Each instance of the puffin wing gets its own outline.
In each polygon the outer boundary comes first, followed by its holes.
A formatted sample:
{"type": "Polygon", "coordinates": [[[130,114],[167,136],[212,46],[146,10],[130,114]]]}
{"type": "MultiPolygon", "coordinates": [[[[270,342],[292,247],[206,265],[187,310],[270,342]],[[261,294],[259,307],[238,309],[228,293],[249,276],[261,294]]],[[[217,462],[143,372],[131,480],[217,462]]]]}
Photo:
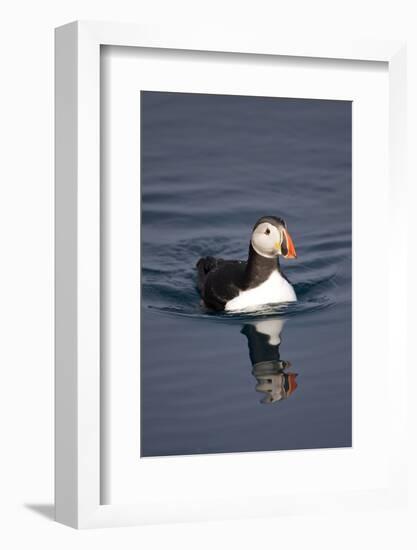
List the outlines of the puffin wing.
{"type": "Polygon", "coordinates": [[[224,310],[226,303],[238,295],[241,289],[246,266],[246,262],[235,260],[225,260],[220,258],[206,257],[199,260],[197,264],[198,274],[198,287],[205,304],[209,307],[216,310],[224,310]]]}

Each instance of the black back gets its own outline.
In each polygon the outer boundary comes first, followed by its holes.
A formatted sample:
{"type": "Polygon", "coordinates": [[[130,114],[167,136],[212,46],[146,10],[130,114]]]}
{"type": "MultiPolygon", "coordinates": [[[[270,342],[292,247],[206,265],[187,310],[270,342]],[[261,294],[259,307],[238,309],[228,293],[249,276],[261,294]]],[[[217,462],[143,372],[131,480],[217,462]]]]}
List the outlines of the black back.
{"type": "Polygon", "coordinates": [[[250,244],[249,251],[248,262],[233,260],[226,260],[218,258],[210,257],[201,258],[197,263],[198,277],[198,288],[206,306],[217,311],[225,308],[226,303],[236,297],[240,291],[257,287],[267,279],[273,271],[279,269],[279,264],[277,258],[266,258],[257,254],[250,244]]]}
{"type": "Polygon", "coordinates": [[[246,266],[246,262],[230,260],[224,260],[219,258],[207,257],[199,260],[197,264],[198,274],[198,288],[206,306],[217,311],[224,309],[226,303],[238,295],[243,286],[246,266]]]}

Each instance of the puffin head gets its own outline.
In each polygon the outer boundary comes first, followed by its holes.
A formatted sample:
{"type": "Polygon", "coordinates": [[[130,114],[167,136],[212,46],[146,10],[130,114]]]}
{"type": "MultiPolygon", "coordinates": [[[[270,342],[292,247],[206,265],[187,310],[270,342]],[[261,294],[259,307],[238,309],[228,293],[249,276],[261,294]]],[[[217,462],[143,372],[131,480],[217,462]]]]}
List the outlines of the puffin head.
{"type": "Polygon", "coordinates": [[[286,258],[297,258],[295,247],[286,225],[285,221],[281,218],[272,216],[266,216],[259,219],[254,226],[251,238],[251,244],[256,253],[264,257],[271,258],[281,255],[286,258]]]}

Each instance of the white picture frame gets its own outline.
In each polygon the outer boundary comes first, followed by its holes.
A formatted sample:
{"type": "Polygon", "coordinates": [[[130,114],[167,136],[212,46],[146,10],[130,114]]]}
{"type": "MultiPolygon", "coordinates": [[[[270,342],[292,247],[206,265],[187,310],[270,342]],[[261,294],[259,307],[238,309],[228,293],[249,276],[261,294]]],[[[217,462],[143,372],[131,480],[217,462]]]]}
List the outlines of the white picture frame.
{"type": "MultiPolygon", "coordinates": [[[[198,28],[181,31],[168,28],[106,23],[75,22],[56,29],[56,458],[56,520],[76,528],[126,525],[159,521],[157,511],[147,514],[133,504],[102,505],[100,495],[101,432],[100,369],[100,291],[100,46],[105,45],[287,56],[387,62],[389,71],[390,183],[393,200],[393,213],[398,233],[406,235],[406,218],[400,215],[405,207],[404,153],[405,149],[405,46],[403,42],[378,40],[362,41],[289,40],[273,36],[218,29],[215,36],[210,29],[198,28]]],[[[377,502],[394,503],[404,498],[406,481],[404,469],[405,452],[401,443],[403,434],[401,421],[398,430],[397,446],[391,458],[396,463],[384,494],[374,491],[354,497],[345,494],[331,495],[290,496],[284,507],[275,509],[276,513],[289,508],[302,512],[339,506],[342,511],[351,505],[372,506],[377,502]]],[[[238,517],[246,511],[237,507],[231,514],[226,505],[194,515],[195,520],[204,517],[238,517]]],[[[403,240],[397,251],[397,276],[405,281],[405,271],[406,246],[403,240]]],[[[176,510],[175,505],[167,503],[167,509],[162,515],[165,520],[187,520],[186,512],[176,510]]],[[[405,310],[402,300],[390,300],[390,314],[405,322],[405,310]]],[[[405,332],[404,339],[397,344],[399,351],[397,371],[406,373],[405,332]]],[[[396,418],[405,423],[405,406],[402,402],[396,418]]],[[[396,391],[404,396],[405,375],[396,391]]]]}

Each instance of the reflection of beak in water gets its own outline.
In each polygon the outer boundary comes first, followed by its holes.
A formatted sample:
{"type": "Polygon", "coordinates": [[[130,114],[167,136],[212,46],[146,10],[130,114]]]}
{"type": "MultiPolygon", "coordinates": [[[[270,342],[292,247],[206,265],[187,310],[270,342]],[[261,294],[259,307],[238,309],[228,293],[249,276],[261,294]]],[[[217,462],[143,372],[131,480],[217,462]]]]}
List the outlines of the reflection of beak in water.
{"type": "Polygon", "coordinates": [[[263,403],[272,403],[287,398],[297,387],[296,378],[298,374],[288,373],[284,372],[284,369],[290,366],[290,362],[278,361],[274,364],[273,362],[265,363],[260,363],[254,366],[252,373],[256,378],[258,382],[256,386],[257,391],[265,393],[265,397],[260,401],[263,403]]]}
{"type": "Polygon", "coordinates": [[[252,373],[257,380],[256,390],[265,394],[261,402],[266,404],[275,402],[287,398],[294,392],[297,387],[296,379],[297,374],[289,373],[285,371],[292,366],[290,362],[281,360],[279,347],[281,342],[281,334],[285,321],[281,319],[274,319],[272,320],[264,320],[244,325],[241,331],[248,339],[249,353],[253,368],[252,373]]]}

